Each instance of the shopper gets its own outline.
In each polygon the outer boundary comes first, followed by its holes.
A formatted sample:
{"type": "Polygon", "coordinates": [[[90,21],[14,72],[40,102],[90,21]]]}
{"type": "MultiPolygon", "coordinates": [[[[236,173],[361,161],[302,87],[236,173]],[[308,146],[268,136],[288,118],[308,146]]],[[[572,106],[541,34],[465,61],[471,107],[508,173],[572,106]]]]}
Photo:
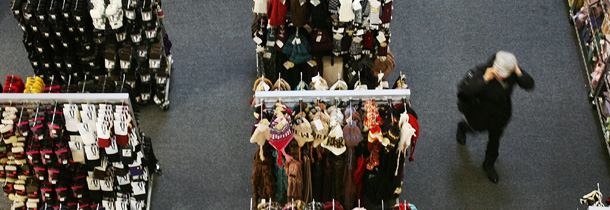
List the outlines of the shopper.
{"type": "Polygon", "coordinates": [[[517,59],[512,53],[504,51],[500,51],[491,57],[487,63],[480,65],[469,71],[466,76],[458,85],[458,109],[465,116],[465,120],[459,122],[456,136],[456,140],[463,145],[466,143],[466,133],[476,131],[488,131],[488,140],[483,168],[487,174],[488,178],[494,183],[498,183],[498,176],[494,168],[494,164],[499,154],[498,150],[501,136],[511,116],[511,95],[515,84],[526,90],[531,90],[534,86],[534,81],[531,76],[520,68],[517,64],[517,59]]]}

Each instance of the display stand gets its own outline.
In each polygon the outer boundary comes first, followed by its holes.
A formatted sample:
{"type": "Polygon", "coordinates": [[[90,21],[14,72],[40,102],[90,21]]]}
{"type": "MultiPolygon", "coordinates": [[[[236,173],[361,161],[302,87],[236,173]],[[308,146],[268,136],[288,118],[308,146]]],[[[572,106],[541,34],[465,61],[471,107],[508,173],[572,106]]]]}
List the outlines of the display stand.
{"type": "MultiPolygon", "coordinates": [[[[587,16],[587,21],[584,27],[588,27],[592,31],[594,31],[594,37],[592,41],[588,46],[584,44],[584,40],[581,34],[582,31],[577,28],[576,24],[574,24],[574,30],[578,43],[582,60],[585,68],[589,86],[589,97],[593,106],[596,110],[597,115],[604,134],[605,144],[610,156],[610,130],[607,129],[608,123],[602,112],[604,100],[610,100],[610,98],[605,98],[602,92],[610,92],[610,87],[608,78],[608,74],[610,62],[610,59],[606,60],[597,85],[594,85],[594,79],[591,75],[593,72],[595,67],[588,61],[593,59],[593,53],[597,53],[597,59],[603,58],[602,53],[606,51],[600,43],[600,36],[603,36],[600,29],[594,30],[590,22],[590,16],[587,16]]],[[[574,0],[573,6],[569,8],[570,21],[572,21],[572,17],[575,15],[574,12],[578,0],[574,0]]],[[[591,3],[589,0],[579,0],[584,2],[583,8],[587,6],[591,3]]],[[[604,14],[604,21],[607,21],[608,15],[605,8],[603,8],[604,14]]],[[[570,0],[568,0],[568,5],[570,4],[570,0]]]]}
{"type": "MultiPolygon", "coordinates": [[[[67,93],[45,94],[32,94],[10,93],[5,93],[0,95],[0,103],[1,103],[7,106],[19,106],[26,107],[42,105],[80,104],[110,104],[127,106],[132,119],[132,126],[133,124],[132,132],[137,135],[139,140],[143,139],[137,123],[135,113],[128,93],[88,93],[84,94],[80,93],[67,93]]],[[[151,197],[154,180],[154,175],[160,173],[160,168],[158,164],[154,166],[155,170],[148,172],[148,189],[145,191],[149,193],[146,198],[146,209],[150,210],[151,197]]]]}
{"type": "Polygon", "coordinates": [[[300,101],[307,103],[317,101],[334,101],[339,100],[343,101],[352,100],[373,100],[382,102],[386,102],[388,99],[395,100],[409,100],[411,93],[410,89],[388,89],[384,90],[343,90],[321,91],[261,91],[255,92],[255,100],[257,104],[262,102],[269,103],[275,102],[279,100],[285,103],[297,103],[300,101]]]}

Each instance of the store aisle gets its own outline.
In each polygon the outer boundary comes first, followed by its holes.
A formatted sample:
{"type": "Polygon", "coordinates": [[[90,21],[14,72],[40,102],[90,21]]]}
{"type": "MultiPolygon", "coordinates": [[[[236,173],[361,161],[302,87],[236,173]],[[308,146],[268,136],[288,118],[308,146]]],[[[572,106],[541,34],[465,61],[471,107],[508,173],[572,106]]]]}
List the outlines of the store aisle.
{"type": "MultiPolygon", "coordinates": [[[[609,157],[587,98],[586,79],[564,2],[533,1],[523,2],[500,0],[461,1],[446,0],[442,1],[398,1],[395,5],[391,51],[395,54],[397,66],[391,77],[392,82],[402,69],[413,92],[412,102],[420,117],[421,132],[414,162],[408,163],[402,198],[414,203],[421,209],[584,209],[577,199],[594,189],[599,181],[605,194],[610,194],[609,157]],[[515,91],[513,99],[514,116],[501,143],[501,155],[496,165],[501,181],[496,185],[489,183],[481,167],[487,135],[469,136],[467,146],[458,146],[454,139],[456,126],[459,116],[455,103],[456,85],[466,71],[500,49],[515,52],[523,69],[529,70],[538,84],[533,92],[515,91]]],[[[248,141],[253,118],[248,104],[255,75],[254,44],[250,38],[251,1],[200,1],[175,0],[164,2],[165,24],[173,44],[174,66],[170,111],[162,112],[154,105],[144,108],[140,114],[143,131],[153,138],[155,151],[165,174],[156,178],[152,209],[247,209],[252,189],[250,182],[253,156],[256,150],[248,141]]],[[[0,4],[1,47],[0,54],[0,76],[15,74],[25,77],[32,73],[21,41],[21,32],[8,11],[7,4],[0,4]]],[[[0,209],[10,206],[6,199],[2,198],[0,209]]]]}
{"type": "Polygon", "coordinates": [[[410,1],[399,7],[395,18],[405,22],[393,31],[398,66],[410,76],[409,82],[413,93],[413,105],[420,113],[422,131],[416,154],[416,162],[406,164],[411,174],[405,181],[403,197],[425,209],[586,209],[577,202],[580,197],[596,188],[596,183],[600,182],[603,192],[610,192],[610,181],[608,171],[609,157],[596,123],[598,117],[593,114],[587,98],[586,79],[572,28],[569,24],[564,2],[554,3],[543,1],[445,1],[441,2],[419,1],[410,1]],[[496,167],[501,181],[497,185],[490,183],[481,167],[488,135],[468,136],[467,146],[458,146],[455,140],[456,123],[460,117],[455,104],[456,85],[468,69],[483,61],[499,50],[507,50],[515,53],[522,68],[529,72],[536,81],[536,89],[530,93],[520,90],[513,92],[513,118],[501,141],[500,154],[496,167]]]}

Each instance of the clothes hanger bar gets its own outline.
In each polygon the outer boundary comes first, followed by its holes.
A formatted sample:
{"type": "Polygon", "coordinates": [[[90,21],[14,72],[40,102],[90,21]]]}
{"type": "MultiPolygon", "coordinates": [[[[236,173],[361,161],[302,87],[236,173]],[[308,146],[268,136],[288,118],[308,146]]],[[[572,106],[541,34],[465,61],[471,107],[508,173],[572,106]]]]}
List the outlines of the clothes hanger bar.
{"type": "Polygon", "coordinates": [[[313,102],[318,99],[327,101],[332,100],[338,100],[346,101],[352,98],[352,99],[373,100],[380,102],[387,102],[388,99],[399,101],[404,99],[408,100],[410,97],[410,89],[386,89],[384,90],[341,90],[319,91],[261,91],[255,92],[255,100],[257,104],[262,102],[267,103],[273,103],[281,98],[283,103],[289,103],[293,104],[302,99],[305,102],[313,102]]]}

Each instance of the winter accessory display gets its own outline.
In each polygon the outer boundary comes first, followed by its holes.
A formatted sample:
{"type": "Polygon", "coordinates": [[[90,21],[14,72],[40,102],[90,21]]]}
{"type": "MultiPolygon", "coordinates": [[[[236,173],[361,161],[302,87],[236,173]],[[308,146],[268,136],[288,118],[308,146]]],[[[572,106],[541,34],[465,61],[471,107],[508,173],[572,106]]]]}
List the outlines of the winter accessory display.
{"type": "Polygon", "coordinates": [[[50,1],[44,0],[34,1],[12,0],[11,9],[23,32],[23,41],[32,67],[36,76],[41,83],[32,83],[22,91],[11,86],[3,92],[65,93],[88,92],[108,93],[113,92],[129,92],[138,104],[147,104],[152,101],[164,110],[169,109],[169,89],[172,61],[171,44],[162,23],[163,17],[160,0],[125,1],[119,0],[100,0],[80,1],[62,0],[50,1]]]}
{"type": "Polygon", "coordinates": [[[38,206],[64,206],[70,208],[93,206],[103,203],[125,198],[127,205],[139,206],[133,209],[144,209],[147,204],[147,192],[152,180],[152,174],[158,172],[150,138],[143,136],[138,129],[128,94],[106,98],[103,94],[91,96],[104,103],[97,103],[81,94],[53,94],[43,97],[38,94],[14,94],[0,98],[7,105],[0,107],[2,114],[0,129],[4,140],[0,145],[0,176],[6,183],[4,189],[6,193],[13,202],[13,208],[20,209],[23,204],[30,208],[38,206]],[[128,136],[124,145],[119,142],[122,134],[128,136]],[[131,157],[129,163],[120,157],[131,157]]]}
{"type": "MultiPolygon", "coordinates": [[[[252,37],[257,46],[257,72],[259,77],[263,76],[275,80],[278,73],[288,74],[289,72],[302,73],[306,77],[300,80],[310,81],[320,69],[323,77],[333,85],[339,72],[339,78],[353,77],[357,72],[350,75],[347,69],[351,66],[355,66],[364,59],[386,61],[391,37],[390,26],[392,16],[393,0],[317,0],[313,1],[301,0],[255,0],[252,10],[255,17],[252,26],[252,37]],[[328,62],[319,62],[322,57],[334,57],[331,59],[327,58],[328,62]],[[288,56],[278,55],[279,52],[288,56]],[[329,80],[328,75],[333,78],[329,80]]],[[[364,77],[364,81],[373,79],[372,74],[363,72],[378,72],[379,69],[374,70],[369,65],[357,69],[364,77]]],[[[286,79],[291,87],[295,88],[299,81],[292,79],[286,79]]],[[[353,82],[348,84],[348,89],[354,89],[353,82]]]]}
{"type": "MultiPolygon", "coordinates": [[[[315,101],[309,104],[299,102],[294,111],[287,111],[286,106],[279,103],[272,109],[261,109],[262,116],[273,116],[273,122],[269,126],[257,121],[251,139],[262,139],[259,130],[266,130],[262,126],[268,127],[271,131],[271,139],[268,144],[263,140],[259,141],[264,143],[255,156],[255,165],[253,180],[257,202],[266,197],[260,197],[261,193],[276,192],[275,196],[269,197],[281,203],[288,203],[293,199],[302,199],[331,200],[324,192],[335,193],[335,189],[346,193],[347,186],[354,191],[335,201],[335,208],[342,206],[354,207],[357,200],[363,196],[369,199],[380,200],[395,199],[400,195],[402,178],[405,176],[404,163],[408,155],[413,153],[414,140],[420,129],[414,116],[406,112],[401,115],[404,106],[410,106],[404,101],[395,107],[390,100],[387,106],[371,99],[363,103],[352,101],[345,103],[339,102],[333,105],[320,101],[315,101]],[[373,141],[363,141],[365,135],[372,132],[379,137],[373,141]],[[271,168],[269,172],[275,174],[264,178],[261,171],[262,167],[271,168]],[[380,186],[375,190],[382,194],[370,194],[371,186],[380,186]],[[292,133],[283,126],[285,122],[289,123],[292,133]],[[277,153],[277,155],[266,155],[264,161],[259,158],[266,154],[277,153]],[[298,141],[289,141],[292,135],[298,141]],[[324,176],[335,177],[325,181],[324,176]],[[276,161],[272,166],[267,164],[276,161]],[[315,174],[325,174],[320,177],[315,174]],[[279,177],[278,172],[283,173],[279,177]]],[[[332,202],[321,207],[325,209],[332,202]]]]}

